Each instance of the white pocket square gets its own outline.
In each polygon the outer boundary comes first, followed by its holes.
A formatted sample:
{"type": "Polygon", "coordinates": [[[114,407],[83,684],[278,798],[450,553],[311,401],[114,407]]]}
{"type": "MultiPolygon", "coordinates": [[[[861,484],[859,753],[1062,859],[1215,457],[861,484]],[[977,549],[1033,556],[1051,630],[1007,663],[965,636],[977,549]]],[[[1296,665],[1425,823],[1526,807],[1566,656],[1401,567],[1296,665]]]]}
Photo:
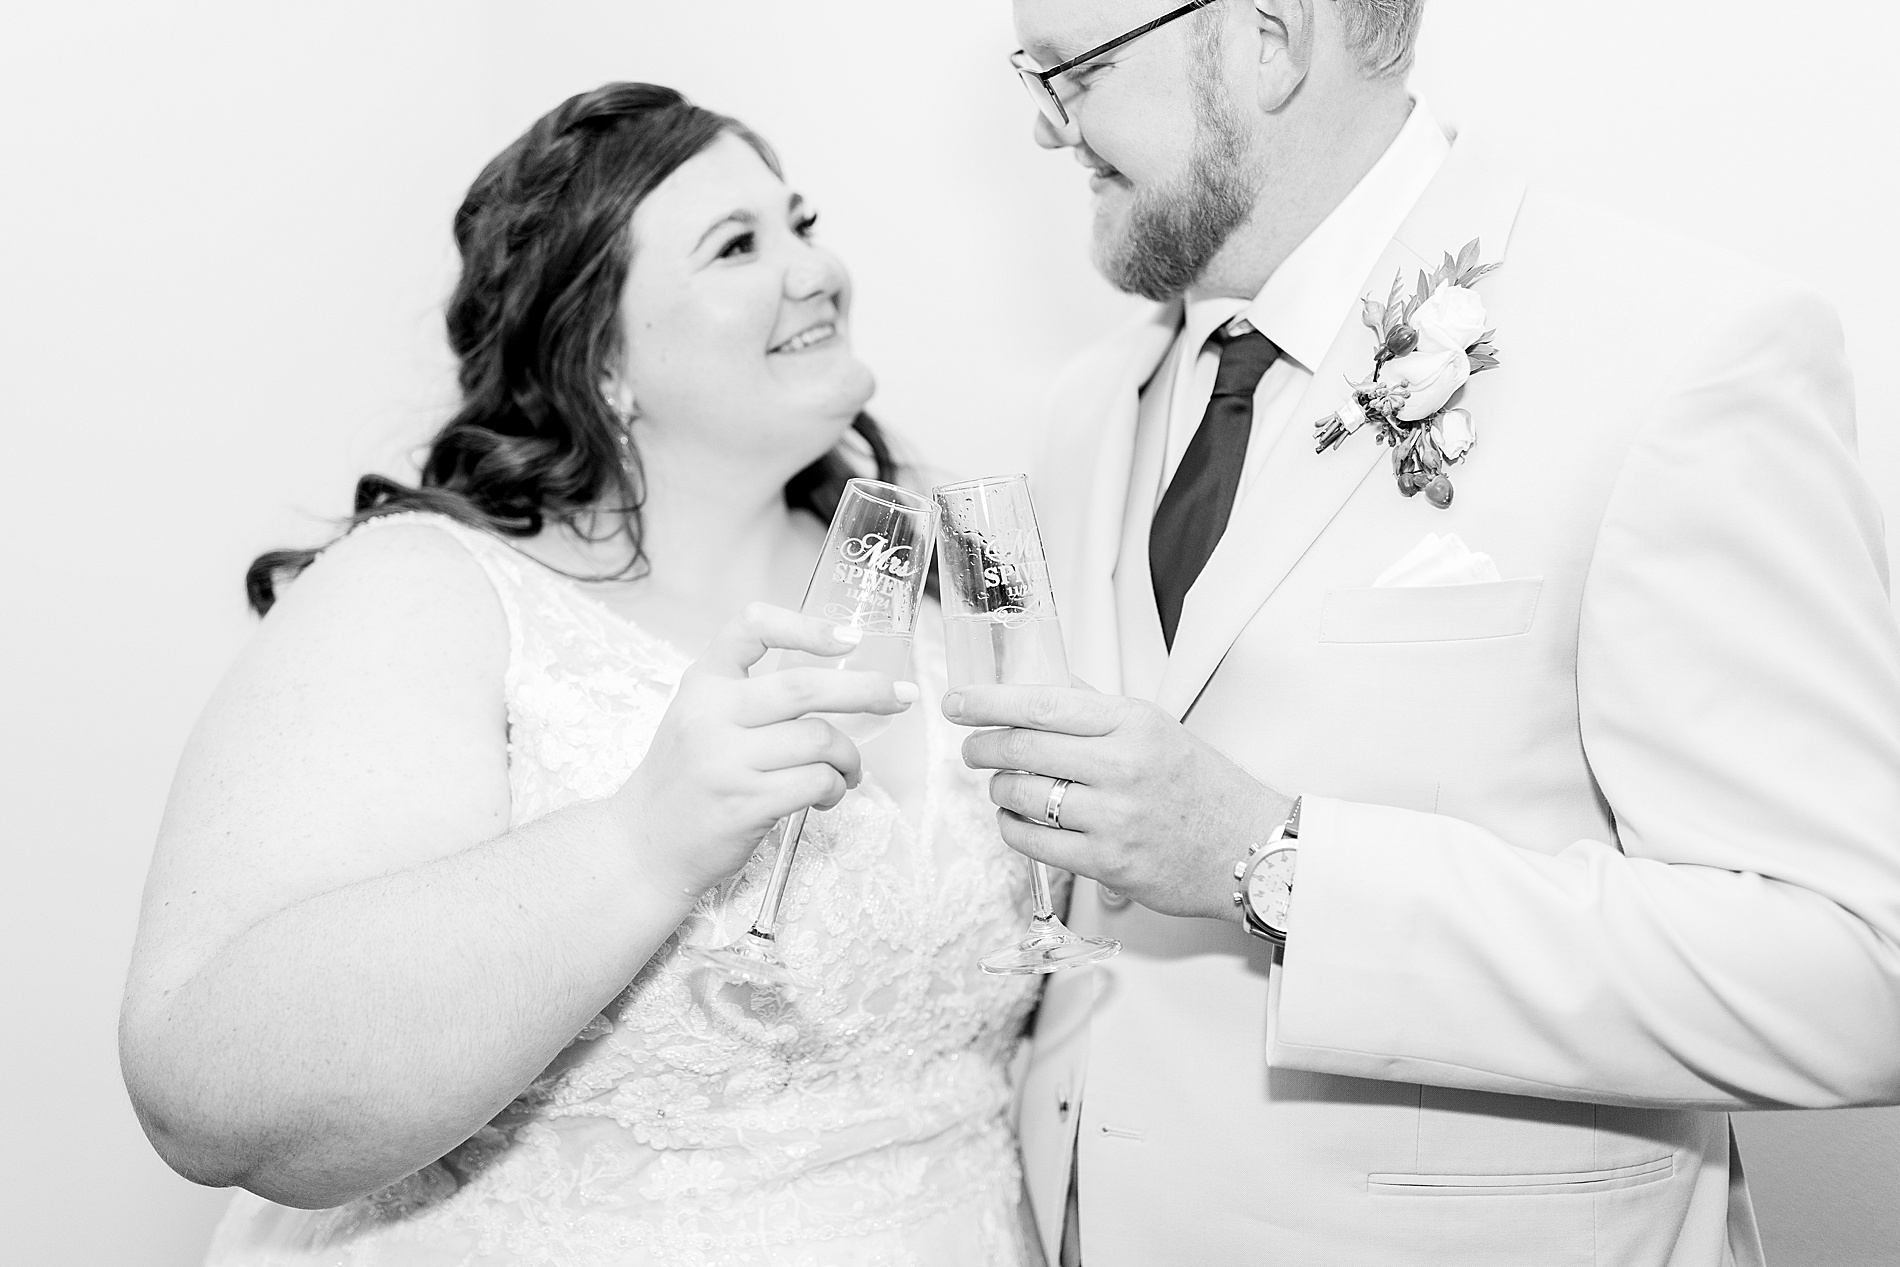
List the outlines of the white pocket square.
{"type": "Polygon", "coordinates": [[[1489,555],[1471,552],[1456,534],[1447,534],[1442,537],[1429,533],[1414,547],[1373,581],[1373,588],[1439,586],[1498,582],[1502,577],[1489,555]]]}

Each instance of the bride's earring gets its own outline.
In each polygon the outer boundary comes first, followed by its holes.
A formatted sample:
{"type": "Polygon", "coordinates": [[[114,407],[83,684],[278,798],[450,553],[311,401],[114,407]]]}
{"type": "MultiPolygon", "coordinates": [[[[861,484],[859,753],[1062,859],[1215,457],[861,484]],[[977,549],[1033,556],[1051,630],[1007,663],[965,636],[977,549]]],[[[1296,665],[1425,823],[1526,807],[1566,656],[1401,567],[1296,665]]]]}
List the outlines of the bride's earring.
{"type": "Polygon", "coordinates": [[[625,457],[630,459],[632,454],[632,429],[637,413],[632,403],[630,393],[623,390],[616,391],[614,384],[603,383],[601,391],[604,402],[619,424],[616,434],[616,439],[625,457]]]}

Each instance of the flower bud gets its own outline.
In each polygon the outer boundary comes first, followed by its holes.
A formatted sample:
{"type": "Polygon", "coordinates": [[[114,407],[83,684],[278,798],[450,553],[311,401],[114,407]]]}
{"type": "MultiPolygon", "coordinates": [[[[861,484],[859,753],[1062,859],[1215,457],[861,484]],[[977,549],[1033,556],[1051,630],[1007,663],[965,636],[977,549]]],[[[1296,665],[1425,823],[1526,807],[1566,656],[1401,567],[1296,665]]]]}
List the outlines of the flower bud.
{"type": "Polygon", "coordinates": [[[1392,328],[1388,335],[1383,348],[1386,358],[1394,358],[1406,355],[1418,346],[1420,337],[1418,331],[1410,325],[1402,323],[1392,328]]]}
{"type": "Polygon", "coordinates": [[[1468,410],[1453,407],[1442,412],[1432,425],[1436,433],[1436,443],[1447,461],[1456,463],[1461,460],[1470,449],[1476,438],[1472,418],[1468,410]]]}

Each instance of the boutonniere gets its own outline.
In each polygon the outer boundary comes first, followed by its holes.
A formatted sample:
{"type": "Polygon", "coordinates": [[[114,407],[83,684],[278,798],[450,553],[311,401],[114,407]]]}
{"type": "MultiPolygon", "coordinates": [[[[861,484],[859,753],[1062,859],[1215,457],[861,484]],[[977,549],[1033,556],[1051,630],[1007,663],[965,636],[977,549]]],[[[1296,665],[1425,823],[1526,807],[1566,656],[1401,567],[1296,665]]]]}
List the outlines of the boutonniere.
{"type": "Polygon", "coordinates": [[[1315,424],[1318,452],[1323,453],[1367,425],[1373,426],[1378,443],[1390,446],[1399,490],[1408,497],[1423,492],[1435,507],[1449,508],[1454,493],[1447,469],[1464,460],[1476,438],[1470,412],[1447,405],[1472,376],[1499,364],[1483,303],[1471,287],[1500,264],[1479,264],[1479,242],[1474,239],[1454,258],[1450,253],[1433,273],[1420,273],[1414,295],[1402,300],[1402,278],[1396,278],[1386,303],[1365,297],[1363,318],[1378,340],[1371,377],[1352,385],[1352,395],[1339,411],[1315,424]]]}

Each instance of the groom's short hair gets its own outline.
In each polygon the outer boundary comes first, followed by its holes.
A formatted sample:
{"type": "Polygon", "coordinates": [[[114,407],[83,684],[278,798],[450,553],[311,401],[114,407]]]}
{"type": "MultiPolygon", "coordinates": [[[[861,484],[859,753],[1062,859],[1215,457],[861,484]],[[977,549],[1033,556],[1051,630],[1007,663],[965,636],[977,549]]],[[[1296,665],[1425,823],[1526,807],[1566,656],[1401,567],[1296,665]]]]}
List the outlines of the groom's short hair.
{"type": "Polygon", "coordinates": [[[1361,70],[1369,78],[1403,77],[1412,66],[1425,0],[1336,0],[1345,31],[1347,46],[1357,59],[1361,70]]]}

